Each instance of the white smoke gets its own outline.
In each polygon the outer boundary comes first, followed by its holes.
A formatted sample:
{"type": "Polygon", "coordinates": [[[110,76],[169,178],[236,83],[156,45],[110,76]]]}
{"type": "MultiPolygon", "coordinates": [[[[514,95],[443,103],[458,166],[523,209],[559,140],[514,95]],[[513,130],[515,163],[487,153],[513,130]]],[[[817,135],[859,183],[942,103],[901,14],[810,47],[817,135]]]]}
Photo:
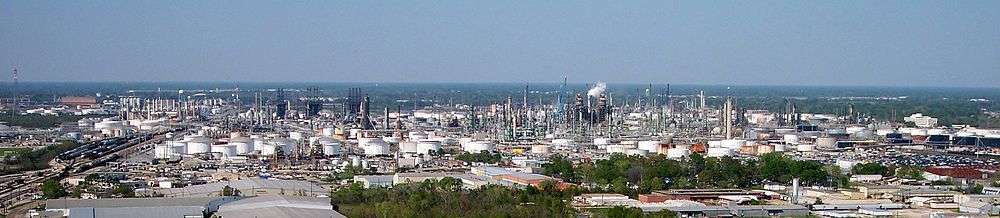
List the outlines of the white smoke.
{"type": "Polygon", "coordinates": [[[587,95],[590,96],[594,97],[598,97],[603,93],[605,92],[606,88],[606,84],[603,82],[597,82],[589,91],[588,89],[587,95]]]}

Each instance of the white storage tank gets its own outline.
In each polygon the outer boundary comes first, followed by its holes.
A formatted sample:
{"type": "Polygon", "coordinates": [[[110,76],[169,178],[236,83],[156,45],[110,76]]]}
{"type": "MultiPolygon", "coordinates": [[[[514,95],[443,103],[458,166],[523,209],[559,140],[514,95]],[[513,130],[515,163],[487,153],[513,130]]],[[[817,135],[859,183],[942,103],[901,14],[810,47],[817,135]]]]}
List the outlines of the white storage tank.
{"type": "Polygon", "coordinates": [[[358,138],[358,142],[359,146],[363,149],[365,155],[373,156],[378,155],[387,155],[389,152],[389,144],[380,138],[358,138]]]}
{"type": "Polygon", "coordinates": [[[815,145],[809,144],[800,144],[795,148],[800,152],[810,152],[815,151],[815,145]]]}
{"type": "Polygon", "coordinates": [[[323,153],[326,156],[331,156],[340,155],[341,153],[341,143],[335,141],[329,140],[330,141],[320,140],[319,144],[320,143],[322,147],[323,153]]]}
{"type": "Polygon", "coordinates": [[[660,141],[652,140],[648,140],[646,141],[642,141],[638,142],[638,147],[636,147],[640,150],[644,150],[649,153],[656,153],[659,149],[661,143],[660,141]]]}
{"type": "Polygon", "coordinates": [[[898,132],[892,129],[878,129],[877,131],[876,129],[876,134],[883,137],[889,134],[893,133],[897,133],[898,132]]]}
{"type": "Polygon", "coordinates": [[[417,144],[417,153],[420,154],[429,154],[433,151],[435,152],[441,149],[441,144],[439,141],[429,140],[420,140],[417,144]]]}
{"type": "Polygon", "coordinates": [[[390,136],[388,137],[383,137],[383,141],[384,141],[390,144],[399,144],[401,141],[402,140],[398,137],[390,136]]]}
{"type": "Polygon", "coordinates": [[[729,148],[721,147],[711,147],[707,149],[707,151],[706,156],[711,157],[722,157],[729,156],[733,155],[733,150],[729,148]]]}
{"type": "Polygon", "coordinates": [[[404,141],[406,142],[401,142],[399,145],[399,151],[400,153],[409,154],[413,154],[417,153],[417,142],[409,141],[404,141]]]}
{"type": "Polygon", "coordinates": [[[573,146],[574,141],[570,139],[560,138],[558,139],[553,139],[550,143],[554,146],[573,146]]]}
{"type": "Polygon", "coordinates": [[[408,137],[410,141],[417,141],[430,138],[429,137],[428,134],[418,131],[413,131],[415,132],[411,132],[407,135],[410,137],[408,137]]]}
{"type": "Polygon", "coordinates": [[[628,153],[626,152],[630,149],[626,146],[628,145],[618,144],[609,144],[611,145],[607,145],[606,148],[607,153],[612,154],[617,154],[615,153],[623,154],[628,153]]]}
{"type": "Polygon", "coordinates": [[[248,154],[254,150],[254,148],[249,139],[243,139],[245,140],[240,140],[230,141],[230,145],[234,145],[237,155],[244,155],[248,154]]]}
{"type": "Polygon", "coordinates": [[[494,151],[494,146],[492,142],[488,141],[470,141],[472,142],[462,144],[463,150],[469,153],[481,153],[482,151],[486,151],[490,152],[494,151]]]}
{"type": "Polygon", "coordinates": [[[199,137],[194,137],[190,139],[192,140],[186,142],[186,148],[187,154],[192,155],[197,154],[206,153],[210,151],[209,145],[211,142],[207,138],[199,137]]]}
{"type": "Polygon", "coordinates": [[[266,143],[266,141],[262,139],[258,138],[254,138],[253,140],[252,138],[252,143],[253,151],[257,151],[259,152],[263,150],[266,143]]]}
{"type": "Polygon", "coordinates": [[[856,126],[851,126],[845,128],[847,134],[855,134],[862,131],[867,129],[866,127],[856,126]]]}
{"type": "Polygon", "coordinates": [[[335,135],[335,128],[331,127],[326,127],[321,130],[321,134],[322,136],[331,137],[335,135]]]}
{"type": "Polygon", "coordinates": [[[626,152],[627,155],[632,156],[638,155],[639,156],[644,156],[648,155],[648,151],[647,150],[637,149],[628,149],[626,152]]]}
{"type": "Polygon", "coordinates": [[[235,145],[227,144],[219,144],[215,145],[211,145],[211,152],[214,153],[218,153],[224,158],[232,157],[237,156],[237,150],[235,145]]]}
{"type": "Polygon", "coordinates": [[[746,140],[732,139],[728,139],[726,140],[722,140],[721,145],[721,147],[732,149],[738,149],[744,145],[745,145],[747,141],[746,140]]]}
{"type": "Polygon", "coordinates": [[[594,144],[597,145],[608,145],[611,143],[611,139],[609,138],[594,138],[593,141],[594,144]]]}
{"type": "Polygon", "coordinates": [[[799,139],[798,135],[788,134],[787,134],[783,136],[783,140],[786,144],[795,145],[799,144],[799,139]]]}
{"type": "Polygon", "coordinates": [[[689,150],[685,148],[672,148],[667,150],[667,157],[673,159],[677,159],[684,158],[690,155],[690,150],[689,150]]]}
{"type": "MultiPolygon", "coordinates": [[[[278,148],[277,144],[276,144],[272,142],[267,142],[260,145],[259,149],[260,155],[266,156],[275,155],[278,148]]],[[[255,149],[257,148],[259,147],[255,147],[255,149]]]]}
{"type": "Polygon", "coordinates": [[[533,144],[531,148],[531,152],[535,154],[547,154],[551,152],[550,146],[545,144],[533,144]]]}
{"type": "Polygon", "coordinates": [[[786,145],[782,144],[774,144],[774,151],[777,152],[785,152],[786,150],[786,145]]]}
{"type": "Polygon", "coordinates": [[[296,141],[302,141],[304,140],[304,136],[302,132],[289,132],[289,138],[296,141]]]}
{"type": "Polygon", "coordinates": [[[756,151],[758,155],[770,153],[775,151],[774,148],[775,150],[774,146],[766,144],[762,145],[758,145],[756,151]]]}
{"type": "Polygon", "coordinates": [[[271,140],[272,144],[278,149],[282,151],[284,155],[289,155],[293,152],[295,147],[295,143],[290,139],[286,138],[276,138],[271,140]]]}
{"type": "Polygon", "coordinates": [[[820,137],[816,139],[816,147],[823,149],[833,149],[837,147],[837,139],[830,137],[820,137]]]}
{"type": "Polygon", "coordinates": [[[172,155],[173,149],[171,145],[167,143],[163,144],[159,144],[154,146],[154,157],[157,159],[167,159],[172,157],[172,155]]]}

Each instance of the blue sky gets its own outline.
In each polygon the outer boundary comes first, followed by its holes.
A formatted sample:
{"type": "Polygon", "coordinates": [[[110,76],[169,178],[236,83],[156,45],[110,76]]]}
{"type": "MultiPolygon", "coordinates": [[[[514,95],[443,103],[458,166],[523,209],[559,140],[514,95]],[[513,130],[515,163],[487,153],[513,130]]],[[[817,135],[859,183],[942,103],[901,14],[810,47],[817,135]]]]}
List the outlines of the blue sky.
{"type": "Polygon", "coordinates": [[[25,81],[318,81],[341,82],[556,82],[566,75],[571,82],[592,82],[763,85],[977,86],[1000,87],[1000,1],[466,1],[321,1],[293,3],[262,1],[5,1],[0,4],[0,58],[6,76],[11,65],[20,68],[25,81]]]}

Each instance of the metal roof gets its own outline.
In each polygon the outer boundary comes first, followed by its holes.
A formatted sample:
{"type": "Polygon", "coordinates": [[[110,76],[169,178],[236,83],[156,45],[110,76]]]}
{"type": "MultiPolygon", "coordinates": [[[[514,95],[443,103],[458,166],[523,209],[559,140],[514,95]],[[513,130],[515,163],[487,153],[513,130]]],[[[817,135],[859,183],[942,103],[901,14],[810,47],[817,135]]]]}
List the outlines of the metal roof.
{"type": "Polygon", "coordinates": [[[328,198],[305,197],[295,196],[263,196],[245,199],[227,204],[221,206],[219,210],[215,215],[223,218],[230,217],[335,217],[339,218],[344,216],[333,210],[328,198]]]}
{"type": "Polygon", "coordinates": [[[225,186],[241,190],[250,189],[283,189],[288,191],[305,190],[312,192],[327,192],[327,189],[307,181],[287,180],[264,179],[258,178],[251,178],[234,181],[227,181],[198,185],[189,186],[180,188],[161,189],[155,191],[162,194],[169,195],[196,196],[218,195],[217,193],[222,191],[225,186]]]}
{"type": "Polygon", "coordinates": [[[46,200],[46,209],[90,208],[107,208],[130,207],[159,207],[182,206],[196,206],[203,207],[212,201],[225,197],[190,197],[168,198],[117,198],[95,199],[52,199],[46,200]]]}

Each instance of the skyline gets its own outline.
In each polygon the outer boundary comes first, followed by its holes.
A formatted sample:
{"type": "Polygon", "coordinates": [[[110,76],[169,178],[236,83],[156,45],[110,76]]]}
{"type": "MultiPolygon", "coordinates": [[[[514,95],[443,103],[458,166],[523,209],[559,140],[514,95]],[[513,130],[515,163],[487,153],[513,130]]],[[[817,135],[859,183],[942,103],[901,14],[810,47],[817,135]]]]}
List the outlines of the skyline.
{"type": "Polygon", "coordinates": [[[473,3],[350,2],[303,4],[270,4],[259,2],[202,2],[180,5],[158,2],[63,2],[11,1],[0,12],[0,40],[0,64],[6,68],[2,81],[10,81],[10,66],[19,67],[22,81],[87,81],[144,82],[163,81],[246,82],[495,83],[556,82],[567,76],[572,84],[605,81],[610,83],[720,85],[1000,87],[1000,30],[996,19],[1000,1],[944,2],[850,2],[845,4],[788,2],[772,3],[632,2],[628,5],[556,2],[521,4],[507,2],[473,3]]]}

